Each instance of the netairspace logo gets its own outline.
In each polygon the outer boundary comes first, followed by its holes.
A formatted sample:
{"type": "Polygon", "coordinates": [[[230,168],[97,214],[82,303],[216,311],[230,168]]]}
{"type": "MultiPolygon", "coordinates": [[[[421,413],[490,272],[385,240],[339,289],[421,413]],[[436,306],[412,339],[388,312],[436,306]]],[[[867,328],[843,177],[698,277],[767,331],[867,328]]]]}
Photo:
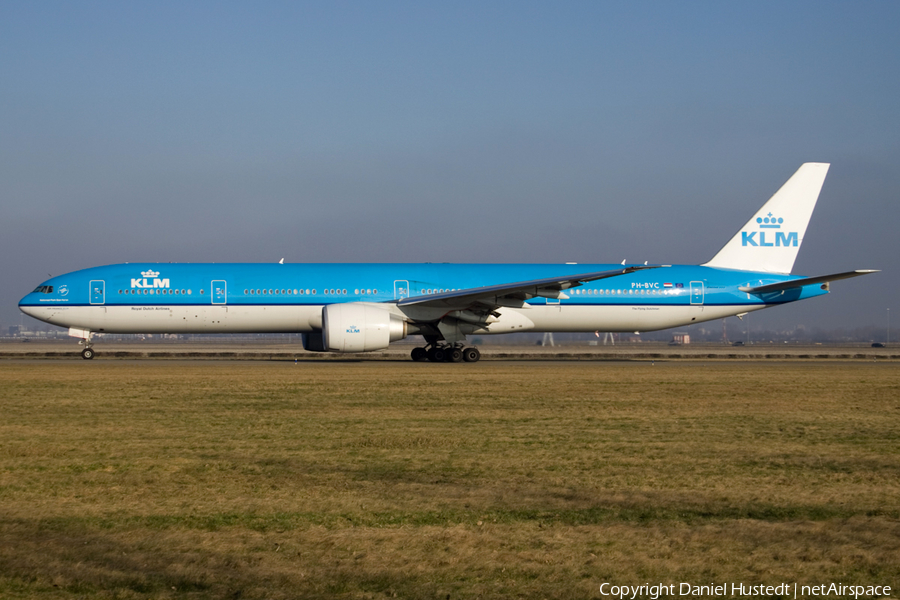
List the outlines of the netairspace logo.
{"type": "Polygon", "coordinates": [[[767,230],[781,229],[784,219],[780,217],[776,218],[771,212],[765,217],[759,217],[755,220],[759,225],[760,231],[754,231],[750,232],[742,231],[742,246],[767,247],[786,247],[790,246],[797,247],[799,244],[799,237],[798,232],[791,232],[775,231],[774,242],[770,237],[768,241],[766,239],[767,230]]]}
{"type": "Polygon", "coordinates": [[[698,585],[686,582],[671,584],[616,585],[606,582],[600,585],[600,594],[603,596],[634,600],[638,598],[649,598],[653,600],[672,597],[720,597],[737,598],[744,597],[775,596],[785,598],[861,598],[890,597],[892,589],[890,586],[876,585],[846,585],[842,583],[826,583],[814,585],[807,585],[795,583],[780,583],[776,585],[733,583],[713,583],[698,585]]]}

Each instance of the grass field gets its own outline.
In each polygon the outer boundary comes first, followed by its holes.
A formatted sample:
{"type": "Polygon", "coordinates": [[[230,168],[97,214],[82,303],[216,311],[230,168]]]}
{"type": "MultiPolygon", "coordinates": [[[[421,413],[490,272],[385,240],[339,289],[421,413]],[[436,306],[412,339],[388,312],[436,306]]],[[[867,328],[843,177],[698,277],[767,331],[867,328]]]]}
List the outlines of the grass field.
{"type": "Polygon", "coordinates": [[[880,584],[900,588],[900,364],[872,362],[554,362],[450,364],[137,361],[0,361],[0,598],[600,598],[600,585],[695,582],[880,584]]]}

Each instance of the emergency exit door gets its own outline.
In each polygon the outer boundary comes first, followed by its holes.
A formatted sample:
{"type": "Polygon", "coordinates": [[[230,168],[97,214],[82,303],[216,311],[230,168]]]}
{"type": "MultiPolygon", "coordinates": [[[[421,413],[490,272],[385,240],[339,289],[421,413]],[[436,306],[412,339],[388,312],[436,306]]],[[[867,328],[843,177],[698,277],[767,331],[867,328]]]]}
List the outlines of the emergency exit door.
{"type": "Polygon", "coordinates": [[[90,288],[90,292],[89,303],[92,305],[103,305],[105,302],[105,281],[99,280],[93,280],[89,282],[90,288]]]}
{"type": "Polygon", "coordinates": [[[223,280],[214,280],[211,282],[212,298],[212,304],[224,305],[227,301],[227,297],[226,282],[223,280]]]}
{"type": "Polygon", "coordinates": [[[394,299],[399,300],[409,297],[410,294],[409,289],[409,282],[406,280],[394,280],[394,299]]]}
{"type": "Polygon", "coordinates": [[[690,301],[691,305],[702,305],[704,302],[704,285],[702,281],[691,281],[690,284],[691,294],[690,301]]]}

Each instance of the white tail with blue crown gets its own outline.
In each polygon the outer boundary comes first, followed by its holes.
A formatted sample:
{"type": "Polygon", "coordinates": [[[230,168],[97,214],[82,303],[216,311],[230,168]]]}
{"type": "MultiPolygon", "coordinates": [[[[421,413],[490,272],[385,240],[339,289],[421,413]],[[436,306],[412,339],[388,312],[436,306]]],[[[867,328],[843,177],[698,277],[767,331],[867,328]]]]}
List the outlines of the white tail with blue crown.
{"type": "Polygon", "coordinates": [[[829,167],[829,163],[805,163],[794,174],[705,266],[750,271],[789,274],[792,269],[829,167]]]}

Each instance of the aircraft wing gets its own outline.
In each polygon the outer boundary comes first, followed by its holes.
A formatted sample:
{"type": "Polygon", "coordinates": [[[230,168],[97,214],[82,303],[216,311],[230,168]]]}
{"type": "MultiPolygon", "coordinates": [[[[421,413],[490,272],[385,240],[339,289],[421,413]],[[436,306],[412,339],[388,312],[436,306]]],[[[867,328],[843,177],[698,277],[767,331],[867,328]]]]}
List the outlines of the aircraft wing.
{"type": "Polygon", "coordinates": [[[742,286],[737,289],[743,292],[757,294],[763,294],[786,290],[799,288],[810,285],[829,282],[879,272],[879,270],[857,270],[853,271],[815,277],[810,277],[764,285],[754,287],[742,286]]]}
{"type": "Polygon", "coordinates": [[[562,290],[580,286],[584,283],[628,274],[642,270],[659,268],[663,265],[637,265],[606,271],[570,275],[452,291],[448,292],[408,297],[397,301],[398,306],[409,306],[414,305],[451,310],[461,310],[478,304],[491,308],[502,307],[529,308],[525,301],[531,298],[538,297],[568,299],[562,290]]]}

